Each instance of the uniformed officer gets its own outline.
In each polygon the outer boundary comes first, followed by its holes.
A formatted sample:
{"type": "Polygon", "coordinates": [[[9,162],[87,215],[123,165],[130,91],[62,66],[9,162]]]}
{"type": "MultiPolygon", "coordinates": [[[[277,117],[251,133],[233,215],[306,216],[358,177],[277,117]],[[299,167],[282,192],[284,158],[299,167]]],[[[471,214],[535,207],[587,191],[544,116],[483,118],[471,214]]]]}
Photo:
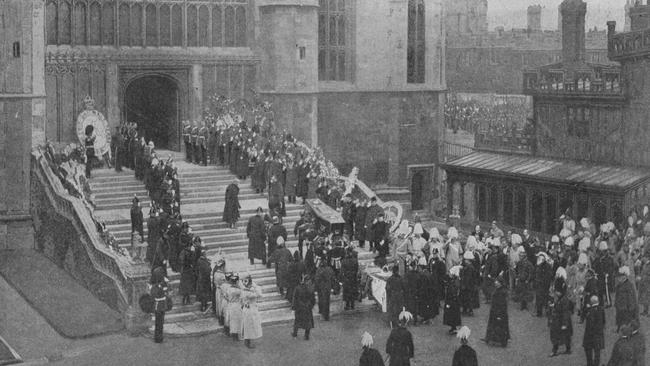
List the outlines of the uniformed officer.
{"type": "Polygon", "coordinates": [[[207,143],[208,149],[208,157],[211,165],[216,165],[216,160],[217,138],[217,130],[216,123],[212,122],[208,129],[208,134],[209,134],[207,143]]]}
{"type": "Polygon", "coordinates": [[[168,308],[168,301],[167,296],[168,292],[167,279],[165,278],[164,267],[159,267],[152,270],[151,285],[151,289],[150,293],[154,301],[155,326],[154,335],[154,341],[157,343],[163,343],[163,335],[164,315],[168,308]]]}
{"type": "Polygon", "coordinates": [[[206,122],[202,120],[200,129],[198,131],[197,141],[199,148],[200,156],[199,154],[200,161],[196,162],[203,165],[203,166],[207,166],[207,150],[208,144],[207,146],[208,134],[208,129],[206,126],[206,122]]]}
{"type": "Polygon", "coordinates": [[[191,130],[191,139],[193,155],[193,159],[191,162],[198,164],[200,163],[200,150],[198,138],[199,130],[199,126],[197,121],[193,121],[193,126],[191,130]]]}
{"type": "Polygon", "coordinates": [[[186,157],[186,161],[191,162],[193,161],[192,152],[191,135],[192,127],[189,121],[183,121],[183,134],[182,132],[183,140],[185,145],[186,157]]]}

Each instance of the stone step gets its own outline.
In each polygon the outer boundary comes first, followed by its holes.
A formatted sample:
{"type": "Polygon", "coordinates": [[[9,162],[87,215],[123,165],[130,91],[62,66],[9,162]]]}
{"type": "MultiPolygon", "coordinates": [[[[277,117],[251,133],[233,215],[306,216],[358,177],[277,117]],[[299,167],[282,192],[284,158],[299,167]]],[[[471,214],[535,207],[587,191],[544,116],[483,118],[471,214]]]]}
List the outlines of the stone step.
{"type": "MultiPolygon", "coordinates": [[[[185,191],[181,191],[181,205],[191,203],[185,201],[189,200],[193,203],[215,202],[225,202],[225,191],[217,188],[203,190],[197,189],[190,189],[185,191]],[[195,202],[196,199],[200,199],[195,202]]],[[[126,205],[130,207],[133,194],[126,193],[119,193],[95,195],[94,203],[103,208],[116,204],[123,206],[126,198],[126,205]]],[[[241,192],[238,196],[240,201],[263,198],[264,196],[253,191],[248,192],[241,192]]],[[[137,195],[142,201],[147,195],[146,190],[137,195]]]]}

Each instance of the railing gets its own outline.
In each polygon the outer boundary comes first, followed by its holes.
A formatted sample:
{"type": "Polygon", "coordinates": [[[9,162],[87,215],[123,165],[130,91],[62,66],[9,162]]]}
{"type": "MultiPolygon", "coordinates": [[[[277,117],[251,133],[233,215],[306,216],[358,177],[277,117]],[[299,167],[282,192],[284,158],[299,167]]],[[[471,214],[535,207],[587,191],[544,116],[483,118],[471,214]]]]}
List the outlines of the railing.
{"type": "Polygon", "coordinates": [[[610,29],[608,37],[608,54],[609,58],[616,61],[629,56],[637,56],[642,54],[646,54],[650,52],[650,29],[649,29],[613,34],[614,29],[610,29]]]}
{"type": "Polygon", "coordinates": [[[599,67],[594,67],[593,69],[573,70],[570,74],[565,70],[544,70],[528,71],[524,72],[523,80],[524,82],[523,88],[525,94],[546,94],[551,95],[556,94],[564,96],[571,95],[601,96],[608,97],[622,97],[622,90],[620,70],[614,67],[609,68],[599,67]]]}
{"type": "MultiPolygon", "coordinates": [[[[149,272],[148,266],[141,264],[132,264],[127,257],[112,252],[100,237],[95,224],[82,200],[69,194],[64,188],[59,179],[55,176],[45,158],[37,148],[32,153],[32,184],[42,191],[47,198],[52,209],[64,218],[73,226],[86,254],[92,263],[93,268],[109,278],[114,284],[123,302],[118,305],[122,310],[137,302],[140,294],[146,288],[149,272]]],[[[38,205],[48,204],[45,202],[37,202],[38,205]]],[[[32,214],[37,217],[39,213],[34,211],[32,214]]]]}
{"type": "Polygon", "coordinates": [[[470,146],[460,144],[445,142],[444,145],[444,159],[447,160],[461,157],[470,154],[474,152],[474,148],[470,146]]]}
{"type": "Polygon", "coordinates": [[[516,130],[511,132],[498,132],[480,131],[475,134],[475,148],[479,150],[485,150],[499,152],[525,154],[530,154],[534,153],[535,143],[535,136],[532,134],[526,133],[520,130],[516,130]]]}

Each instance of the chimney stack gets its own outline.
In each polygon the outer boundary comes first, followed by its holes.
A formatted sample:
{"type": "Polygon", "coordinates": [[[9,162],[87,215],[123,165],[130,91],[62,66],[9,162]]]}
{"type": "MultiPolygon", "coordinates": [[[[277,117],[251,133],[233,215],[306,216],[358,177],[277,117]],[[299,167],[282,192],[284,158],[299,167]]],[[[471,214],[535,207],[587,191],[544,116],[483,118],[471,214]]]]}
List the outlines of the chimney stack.
{"type": "Polygon", "coordinates": [[[537,32],[541,31],[541,13],[542,9],[541,5],[530,5],[527,9],[527,27],[528,31],[533,32],[537,32]]]}
{"type": "Polygon", "coordinates": [[[560,4],[562,39],[562,47],[563,63],[568,64],[575,64],[585,62],[586,47],[585,44],[585,29],[586,3],[581,0],[565,0],[560,4]]]}

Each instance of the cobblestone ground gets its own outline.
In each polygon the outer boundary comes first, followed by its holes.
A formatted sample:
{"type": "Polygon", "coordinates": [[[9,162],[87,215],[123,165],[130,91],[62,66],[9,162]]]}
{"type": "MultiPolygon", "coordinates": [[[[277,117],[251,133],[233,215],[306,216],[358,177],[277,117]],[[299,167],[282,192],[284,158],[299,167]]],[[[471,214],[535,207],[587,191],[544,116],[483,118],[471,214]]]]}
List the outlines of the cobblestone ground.
{"type": "MultiPolygon", "coordinates": [[[[111,336],[89,340],[80,348],[74,349],[63,355],[64,359],[56,363],[63,365],[280,365],[330,365],[337,366],[358,364],[360,352],[360,336],[365,330],[374,335],[375,345],[384,355],[385,343],[390,331],[380,312],[335,317],[329,322],[318,321],[309,341],[303,340],[301,334],[296,340],[291,337],[289,324],[264,327],[264,337],[256,342],[257,347],[253,350],[246,349],[242,342],[236,342],[220,334],[216,334],[193,338],[167,338],[163,344],[155,344],[148,338],[131,338],[125,335],[111,336]]],[[[551,347],[545,318],[536,318],[526,311],[519,311],[516,304],[510,303],[509,310],[512,339],[506,349],[486,346],[479,339],[484,336],[489,305],[484,305],[476,312],[474,317],[465,317],[462,321],[472,329],[470,344],[478,351],[480,366],[524,365],[535,366],[586,365],[585,356],[581,346],[584,327],[574,318],[573,354],[547,358],[551,347]]],[[[419,325],[410,329],[415,339],[415,365],[451,365],[451,360],[458,343],[456,337],[447,335],[448,328],[441,325],[441,315],[430,325],[419,325]]],[[[613,309],[608,309],[607,314],[606,349],[602,355],[602,364],[607,362],[613,344],[616,339],[613,309]]],[[[649,340],[650,318],[642,318],[642,330],[649,340]]]]}

